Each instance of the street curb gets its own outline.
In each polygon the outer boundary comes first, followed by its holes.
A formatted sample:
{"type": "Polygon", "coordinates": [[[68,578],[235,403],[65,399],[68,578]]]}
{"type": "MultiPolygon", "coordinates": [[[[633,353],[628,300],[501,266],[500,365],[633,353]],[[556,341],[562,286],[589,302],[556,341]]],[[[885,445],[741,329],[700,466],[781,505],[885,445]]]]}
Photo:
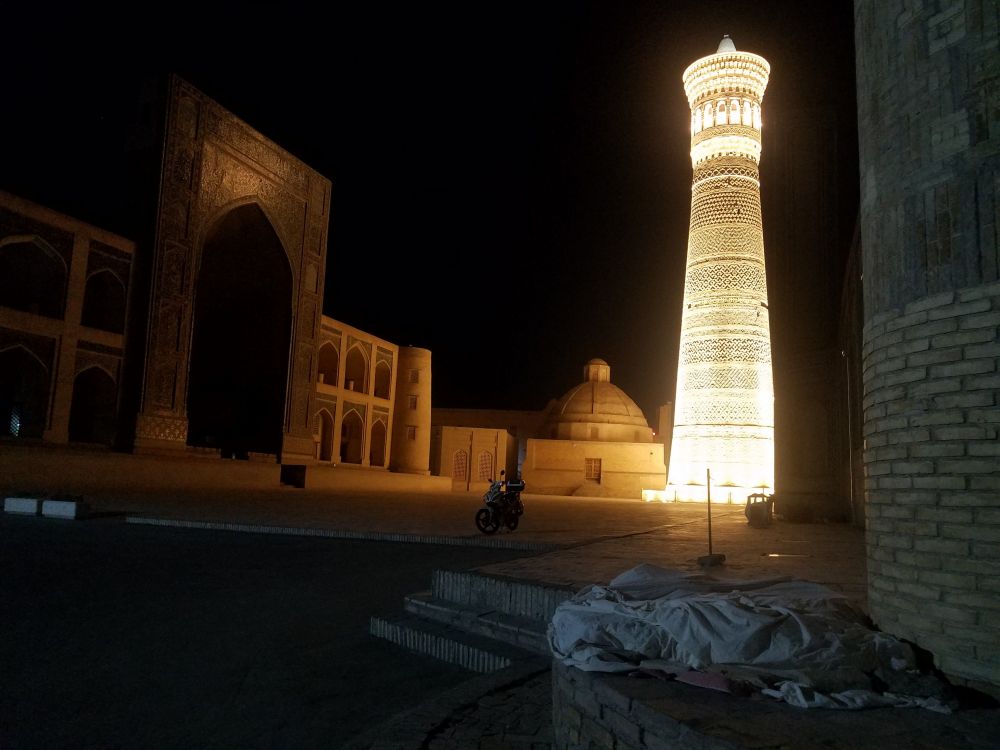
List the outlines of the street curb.
{"type": "Polygon", "coordinates": [[[124,521],[130,524],[227,531],[246,533],[318,537],[353,540],[477,547],[532,552],[546,552],[561,549],[561,545],[541,543],[524,542],[492,537],[474,537],[428,536],[413,534],[378,532],[359,532],[333,529],[309,528],[191,520],[154,518],[138,516],[127,516],[124,521]]]}

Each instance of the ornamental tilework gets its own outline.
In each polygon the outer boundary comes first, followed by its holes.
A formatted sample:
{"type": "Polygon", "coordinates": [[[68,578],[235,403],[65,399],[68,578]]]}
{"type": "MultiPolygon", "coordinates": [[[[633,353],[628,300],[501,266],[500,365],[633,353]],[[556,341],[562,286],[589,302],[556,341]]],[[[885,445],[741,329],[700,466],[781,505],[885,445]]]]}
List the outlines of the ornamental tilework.
{"type": "Polygon", "coordinates": [[[684,83],[692,110],[692,203],[672,445],[668,483],[681,499],[705,499],[706,468],[712,471],[712,485],[726,490],[713,493],[713,500],[739,499],[762,488],[774,492],[773,385],[759,179],[761,102],[771,68],[762,57],[744,52],[724,51],[698,60],[685,71],[684,83]]]}

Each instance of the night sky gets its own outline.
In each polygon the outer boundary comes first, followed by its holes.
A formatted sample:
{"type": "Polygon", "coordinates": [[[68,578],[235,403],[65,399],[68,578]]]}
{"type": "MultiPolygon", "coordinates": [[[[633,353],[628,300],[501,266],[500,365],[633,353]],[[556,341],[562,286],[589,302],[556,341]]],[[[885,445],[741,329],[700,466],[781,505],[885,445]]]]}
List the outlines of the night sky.
{"type": "MultiPolygon", "coordinates": [[[[333,181],[325,313],[390,341],[432,349],[435,406],[539,409],[581,380],[583,362],[597,356],[610,362],[613,378],[655,421],[655,408],[673,397],[690,196],[689,112],[680,77],[687,64],[715,50],[723,34],[730,34],[739,48],[768,58],[773,72],[764,101],[764,127],[781,128],[781,114],[821,105],[834,112],[840,137],[836,158],[847,167],[832,184],[845,256],[856,211],[856,187],[845,183],[857,169],[851,0],[815,2],[677,2],[375,5],[314,11],[240,6],[212,15],[160,7],[160,20],[150,21],[146,5],[112,21],[86,5],[80,11],[6,10],[0,126],[0,188],[126,235],[125,143],[139,83],[146,74],[175,71],[267,136],[333,181]]],[[[772,336],[797,322],[772,318],[772,336]]],[[[810,152],[795,155],[810,170],[810,152]]]]}

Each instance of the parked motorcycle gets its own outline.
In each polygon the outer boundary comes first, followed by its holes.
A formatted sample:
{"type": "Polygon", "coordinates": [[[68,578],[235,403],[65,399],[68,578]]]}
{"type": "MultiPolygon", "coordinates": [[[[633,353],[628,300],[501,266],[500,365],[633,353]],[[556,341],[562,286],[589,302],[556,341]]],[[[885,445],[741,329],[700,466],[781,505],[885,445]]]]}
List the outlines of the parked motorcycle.
{"type": "Polygon", "coordinates": [[[513,532],[516,529],[524,509],[519,494],[526,488],[523,480],[505,481],[505,471],[501,471],[499,479],[492,481],[489,488],[483,497],[485,507],[478,510],[475,517],[476,526],[484,534],[495,534],[502,526],[513,532]]]}

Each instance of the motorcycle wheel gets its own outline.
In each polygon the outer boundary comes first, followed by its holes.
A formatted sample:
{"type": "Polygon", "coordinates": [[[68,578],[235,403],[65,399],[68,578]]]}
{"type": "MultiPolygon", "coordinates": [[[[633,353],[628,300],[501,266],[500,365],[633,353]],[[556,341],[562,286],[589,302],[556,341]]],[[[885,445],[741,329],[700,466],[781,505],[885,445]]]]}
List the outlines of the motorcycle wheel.
{"type": "Polygon", "coordinates": [[[517,528],[519,521],[519,515],[515,513],[510,513],[505,520],[505,524],[508,530],[512,532],[517,528]]]}
{"type": "Polygon", "coordinates": [[[499,528],[499,524],[490,509],[486,508],[480,508],[475,515],[475,522],[477,527],[482,533],[490,535],[495,533],[499,528]]]}

